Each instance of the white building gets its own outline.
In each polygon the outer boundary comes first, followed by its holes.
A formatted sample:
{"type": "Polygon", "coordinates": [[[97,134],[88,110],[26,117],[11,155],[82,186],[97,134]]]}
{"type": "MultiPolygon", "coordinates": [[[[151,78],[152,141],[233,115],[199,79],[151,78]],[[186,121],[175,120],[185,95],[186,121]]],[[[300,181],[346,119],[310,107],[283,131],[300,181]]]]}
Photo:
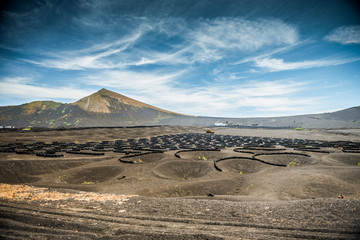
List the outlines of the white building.
{"type": "Polygon", "coordinates": [[[220,122],[216,122],[215,124],[214,122],[214,126],[219,127],[227,126],[228,125],[220,122]]]}

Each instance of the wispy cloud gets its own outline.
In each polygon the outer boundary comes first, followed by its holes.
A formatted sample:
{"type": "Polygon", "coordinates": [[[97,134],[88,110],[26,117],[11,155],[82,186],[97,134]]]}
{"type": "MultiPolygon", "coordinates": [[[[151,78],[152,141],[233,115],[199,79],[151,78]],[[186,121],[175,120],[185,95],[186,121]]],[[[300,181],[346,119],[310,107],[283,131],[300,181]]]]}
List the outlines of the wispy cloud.
{"type": "MultiPolygon", "coordinates": [[[[246,115],[239,113],[239,109],[246,108],[255,108],[265,116],[278,116],[292,113],[298,113],[299,109],[306,113],[312,106],[314,101],[319,102],[319,98],[309,97],[293,97],[292,94],[300,92],[306,89],[309,83],[303,82],[294,82],[290,80],[269,81],[267,82],[251,81],[246,83],[227,86],[214,84],[203,87],[188,88],[175,86],[174,82],[178,82],[183,73],[161,74],[112,71],[108,71],[105,75],[91,76],[78,80],[87,82],[88,86],[92,85],[94,90],[98,88],[93,86],[107,87],[120,92],[141,101],[176,112],[195,115],[208,116],[239,117],[245,117],[246,115]]],[[[0,81],[0,93],[3,97],[22,98],[37,100],[47,100],[66,99],[71,102],[93,93],[93,90],[82,89],[77,86],[69,86],[56,88],[52,87],[33,85],[33,79],[29,78],[7,78],[0,81]]]]}
{"type": "Polygon", "coordinates": [[[173,73],[139,72],[130,71],[126,70],[121,71],[117,70],[107,70],[109,71],[104,71],[99,74],[86,76],[78,80],[89,85],[102,86],[116,88],[120,88],[124,90],[130,89],[139,91],[139,93],[146,91],[146,92],[157,91],[161,91],[169,84],[174,83],[177,77],[181,75],[182,71],[177,72],[173,73]]]}
{"type": "Polygon", "coordinates": [[[158,64],[166,66],[168,65],[202,63],[217,61],[221,59],[238,58],[239,54],[249,54],[265,47],[282,47],[296,44],[299,38],[297,30],[294,26],[287,24],[280,20],[274,19],[246,20],[242,18],[218,18],[210,20],[197,20],[189,24],[183,22],[184,25],[180,27],[179,22],[172,18],[160,20],[144,18],[146,19],[134,19],[134,29],[130,32],[111,42],[103,42],[81,49],[70,51],[56,51],[43,53],[44,57],[37,59],[23,59],[24,61],[44,67],[66,70],[107,69],[125,68],[133,66],[151,65],[158,64]],[[142,40],[151,41],[146,39],[148,33],[159,38],[163,38],[165,33],[165,38],[176,39],[175,43],[168,42],[163,46],[159,46],[151,48],[147,45],[143,43],[136,44],[142,40]]]}
{"type": "Polygon", "coordinates": [[[36,100],[54,100],[59,99],[71,102],[90,94],[100,87],[106,87],[128,96],[152,105],[176,112],[187,114],[206,116],[241,117],[250,116],[242,112],[241,109],[253,108],[262,113],[262,116],[277,116],[291,114],[297,114],[301,111],[306,114],[310,109],[315,108],[314,101],[319,103],[319,97],[301,97],[301,93],[307,90],[309,86],[310,82],[296,82],[289,79],[274,81],[243,81],[242,83],[224,84],[215,83],[204,86],[193,87],[189,88],[181,84],[181,79],[186,78],[187,71],[171,72],[137,72],[125,70],[121,71],[117,70],[108,70],[94,75],[85,75],[81,78],[76,79],[79,85],[60,87],[39,86],[30,78],[22,77],[1,79],[0,84],[0,96],[36,100]],[[81,88],[82,84],[86,84],[87,88],[81,88]]]}
{"type": "Polygon", "coordinates": [[[190,31],[188,37],[193,44],[194,58],[198,61],[206,61],[210,59],[218,60],[226,57],[229,53],[229,51],[234,52],[247,53],[255,51],[268,46],[280,46],[294,44],[298,41],[299,36],[296,28],[277,19],[263,19],[251,21],[241,18],[223,18],[201,22],[199,23],[197,28],[192,31],[190,31]]]}
{"type": "Polygon", "coordinates": [[[115,41],[111,42],[96,44],[87,48],[73,51],[65,51],[45,53],[45,57],[41,60],[21,59],[24,61],[37,65],[48,68],[53,68],[65,70],[74,70],[97,69],[103,69],[116,68],[121,66],[121,63],[116,63],[108,58],[118,54],[119,54],[127,49],[139,39],[144,33],[146,29],[139,27],[137,30],[131,33],[127,36],[115,41]]]}
{"type": "MultiPolygon", "coordinates": [[[[241,109],[251,108],[268,115],[281,115],[292,113],[298,113],[299,109],[311,108],[317,97],[302,97],[301,93],[307,89],[309,82],[295,82],[290,79],[266,81],[249,80],[240,73],[247,72],[239,67],[238,72],[227,72],[226,69],[237,68],[237,65],[246,64],[252,68],[246,71],[274,72],[340,65],[360,60],[360,58],[328,58],[290,62],[272,56],[285,53],[303,44],[297,28],[278,19],[265,19],[249,20],[242,18],[231,18],[197,19],[192,22],[181,21],[181,25],[175,18],[161,19],[145,18],[133,18],[133,28],[129,28],[116,38],[108,42],[97,38],[98,43],[93,43],[86,47],[73,50],[64,49],[38,53],[42,57],[23,60],[41,67],[64,70],[79,70],[83,76],[75,80],[91,89],[106,87],[147,103],[185,114],[242,117],[241,109]],[[190,87],[183,85],[182,81],[196,72],[197,76],[202,75],[193,67],[196,63],[204,67],[205,84],[194,84],[190,87]],[[147,43],[157,38],[165,38],[154,45],[147,43]],[[223,66],[228,63],[232,63],[229,68],[223,66]],[[218,69],[213,70],[211,63],[218,69]],[[90,74],[87,70],[92,70],[90,74]]],[[[53,88],[37,85],[26,78],[11,78],[0,81],[1,94],[10,94],[14,96],[44,99],[49,98],[57,98],[75,100],[92,92],[74,86],[53,88]]],[[[89,22],[85,19],[78,19],[76,23],[93,28],[99,27],[95,22],[89,22]]]]}
{"type": "Polygon", "coordinates": [[[293,43],[294,44],[290,44],[283,46],[276,47],[278,46],[276,46],[261,52],[260,54],[256,54],[252,55],[249,57],[245,57],[244,59],[238,60],[233,63],[230,64],[233,65],[237,65],[251,62],[255,62],[262,59],[269,58],[274,55],[286,53],[287,52],[308,44],[312,43],[312,41],[307,39],[308,40],[299,40],[293,43]]]}
{"type": "Polygon", "coordinates": [[[143,72],[142,73],[129,71],[116,71],[108,70],[105,74],[88,76],[82,78],[88,84],[107,87],[144,102],[173,111],[181,113],[206,116],[215,116],[242,117],[241,112],[239,115],[239,109],[251,107],[260,109],[263,113],[272,111],[272,115],[284,115],[284,109],[293,110],[311,106],[313,98],[291,97],[294,94],[300,93],[308,88],[309,83],[305,82],[295,82],[290,80],[268,81],[247,81],[242,83],[226,84],[221,84],[215,83],[204,86],[190,88],[181,85],[181,79],[186,77],[187,72],[179,72],[162,74],[153,72],[149,73],[143,72]]]}
{"type": "Polygon", "coordinates": [[[53,59],[39,60],[41,61],[22,59],[25,61],[37,65],[44,67],[50,68],[54,68],[66,70],[73,70],[96,69],[101,69],[112,68],[116,67],[112,62],[104,60],[104,58],[118,53],[126,49],[128,45],[123,46],[123,47],[112,50],[108,50],[101,53],[91,55],[83,56],[69,57],[71,56],[62,56],[59,58],[53,59]]]}
{"type": "Polygon", "coordinates": [[[206,116],[222,116],[243,117],[244,115],[240,109],[255,108],[271,115],[282,115],[285,113],[284,108],[289,112],[295,112],[306,107],[310,107],[314,104],[313,98],[299,97],[293,97],[297,94],[302,92],[308,87],[308,83],[298,83],[290,81],[274,81],[262,82],[254,81],[252,82],[232,84],[231,86],[220,86],[216,84],[192,89],[175,89],[169,86],[166,94],[161,94],[157,96],[154,95],[148,99],[158,105],[166,103],[176,111],[190,114],[194,114],[206,116]]]}
{"type": "Polygon", "coordinates": [[[324,59],[314,60],[295,62],[286,62],[285,63],[283,59],[271,58],[263,58],[265,59],[260,59],[255,61],[255,66],[266,70],[272,72],[291,70],[292,70],[321,67],[333,66],[340,65],[353,62],[360,61],[360,58],[335,59],[324,59]]]}
{"type": "Polygon", "coordinates": [[[34,100],[50,100],[59,99],[76,100],[89,94],[93,91],[87,91],[82,89],[78,89],[73,86],[61,87],[57,87],[49,86],[51,87],[44,86],[40,86],[34,83],[33,79],[24,77],[18,77],[12,78],[8,77],[0,80],[0,93],[2,97],[13,98],[29,99],[34,100]]]}
{"type": "Polygon", "coordinates": [[[360,25],[356,26],[342,26],[337,28],[324,38],[328,41],[337,42],[343,44],[360,44],[360,25]]]}
{"type": "Polygon", "coordinates": [[[244,51],[252,51],[257,50],[265,46],[274,45],[294,44],[299,38],[298,33],[296,28],[277,19],[264,19],[252,21],[241,18],[223,18],[219,19],[211,20],[200,23],[198,28],[192,33],[193,38],[197,45],[209,49],[213,48],[228,49],[238,49],[244,51]]]}
{"type": "Polygon", "coordinates": [[[6,77],[1,80],[4,82],[15,84],[25,84],[32,83],[33,81],[33,79],[28,77],[6,77]]]}

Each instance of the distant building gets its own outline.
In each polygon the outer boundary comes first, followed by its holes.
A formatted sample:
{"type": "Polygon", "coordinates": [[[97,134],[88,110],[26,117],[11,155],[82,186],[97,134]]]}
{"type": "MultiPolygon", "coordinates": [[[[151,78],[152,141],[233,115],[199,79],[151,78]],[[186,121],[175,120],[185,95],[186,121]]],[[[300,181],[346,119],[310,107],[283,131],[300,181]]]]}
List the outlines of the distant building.
{"type": "Polygon", "coordinates": [[[226,126],[228,125],[220,122],[216,122],[218,123],[214,123],[215,128],[216,127],[221,127],[226,126]]]}

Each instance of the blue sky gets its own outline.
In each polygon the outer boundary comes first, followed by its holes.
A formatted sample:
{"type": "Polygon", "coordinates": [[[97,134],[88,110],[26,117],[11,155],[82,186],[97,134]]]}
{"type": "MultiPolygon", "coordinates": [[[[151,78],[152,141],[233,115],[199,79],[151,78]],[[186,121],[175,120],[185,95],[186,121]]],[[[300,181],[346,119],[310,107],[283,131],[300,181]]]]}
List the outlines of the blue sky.
{"type": "Polygon", "coordinates": [[[297,0],[289,1],[267,0],[196,0],[133,1],[129,0],[82,0],[76,1],[56,0],[1,1],[0,36],[0,105],[15,105],[37,100],[51,100],[71,103],[100,89],[106,88],[155,106],[180,113],[204,116],[245,117],[278,116],[327,112],[360,105],[360,8],[356,1],[336,0],[297,0]]]}

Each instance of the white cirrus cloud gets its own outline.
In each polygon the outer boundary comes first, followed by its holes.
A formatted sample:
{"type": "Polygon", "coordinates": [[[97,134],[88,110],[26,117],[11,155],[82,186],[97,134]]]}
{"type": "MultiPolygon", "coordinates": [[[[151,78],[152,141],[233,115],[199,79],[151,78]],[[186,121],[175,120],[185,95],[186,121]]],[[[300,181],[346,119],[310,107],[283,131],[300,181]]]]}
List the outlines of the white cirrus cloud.
{"type": "Polygon", "coordinates": [[[360,60],[360,58],[335,59],[326,59],[312,60],[296,62],[286,62],[282,59],[272,58],[263,58],[265,59],[261,59],[255,60],[255,66],[266,70],[272,72],[291,70],[304,69],[308,68],[323,67],[340,65],[348,63],[355,62],[360,60]]]}
{"type": "Polygon", "coordinates": [[[43,67],[67,70],[108,69],[128,68],[133,66],[152,65],[156,64],[164,66],[180,64],[190,65],[196,62],[212,62],[223,59],[235,57],[244,52],[248,54],[266,47],[277,47],[292,46],[297,44],[299,37],[297,29],[293,26],[276,19],[247,20],[243,18],[219,18],[208,20],[195,20],[190,24],[184,23],[180,28],[177,20],[170,18],[161,21],[152,19],[141,20],[135,20],[134,28],[125,33],[115,41],[98,43],[83,49],[68,51],[49,51],[40,53],[43,57],[36,59],[21,59],[27,62],[43,67]],[[177,39],[175,44],[165,41],[158,41],[163,46],[148,47],[149,36],[154,39],[170,38],[177,39]]]}
{"type": "Polygon", "coordinates": [[[295,97],[297,94],[307,90],[309,82],[295,82],[289,79],[274,81],[243,81],[242,83],[222,84],[215,83],[204,86],[187,87],[181,84],[181,79],[186,77],[187,72],[165,73],[121,71],[108,70],[104,73],[96,75],[85,76],[80,80],[90,85],[109,88],[115,91],[143,102],[172,111],[185,114],[207,116],[243,117],[241,114],[241,108],[253,108],[260,109],[261,112],[273,112],[268,115],[284,115],[287,108],[288,112],[294,113],[305,107],[313,107],[314,103],[312,98],[300,97],[295,97]]]}
{"type": "Polygon", "coordinates": [[[48,59],[40,61],[32,60],[27,60],[23,59],[24,61],[45,67],[50,68],[54,68],[66,70],[73,70],[96,69],[100,69],[113,68],[116,66],[112,62],[102,58],[104,58],[116,54],[126,49],[129,45],[126,45],[118,49],[103,51],[105,52],[90,55],[82,56],[61,56],[60,58],[52,59],[48,59]]]}
{"type": "Polygon", "coordinates": [[[0,93],[2,97],[13,98],[17,98],[35,100],[50,100],[59,99],[76,100],[85,96],[93,92],[75,88],[73,86],[59,87],[53,87],[41,86],[33,84],[33,79],[29,78],[21,77],[8,77],[1,79],[0,84],[0,93]]]}
{"type": "Polygon", "coordinates": [[[280,20],[274,19],[264,19],[252,21],[241,18],[222,18],[201,22],[197,28],[189,32],[188,38],[190,39],[199,53],[198,59],[202,60],[208,58],[220,59],[223,56],[220,52],[224,50],[241,51],[255,51],[267,46],[278,46],[295,44],[299,38],[298,30],[293,26],[287,24],[280,20]]]}
{"type": "Polygon", "coordinates": [[[204,22],[200,24],[199,28],[193,32],[195,41],[200,46],[220,48],[230,48],[250,51],[259,49],[265,46],[273,45],[294,44],[298,39],[298,33],[296,28],[280,20],[270,19],[264,19],[252,21],[241,18],[223,18],[204,22]]]}
{"type": "Polygon", "coordinates": [[[33,79],[28,77],[6,77],[2,79],[2,82],[4,82],[16,84],[27,84],[33,82],[33,79]]]}
{"type": "Polygon", "coordinates": [[[332,31],[329,35],[325,36],[325,40],[333,42],[337,42],[343,44],[360,44],[360,25],[356,26],[343,26],[339,27],[332,31]]]}
{"type": "Polygon", "coordinates": [[[87,48],[74,51],[48,52],[44,53],[45,57],[41,60],[23,59],[22,60],[42,67],[59,69],[66,70],[75,70],[98,69],[110,69],[119,67],[120,65],[108,58],[119,54],[126,50],[140,38],[147,29],[140,27],[127,36],[115,41],[111,42],[96,44],[87,48]]]}
{"type": "Polygon", "coordinates": [[[115,88],[119,88],[125,90],[129,89],[131,90],[135,90],[139,92],[150,91],[161,91],[165,86],[174,82],[177,77],[181,75],[183,71],[172,73],[138,72],[131,71],[125,70],[106,70],[108,71],[103,71],[99,74],[82,77],[82,78],[78,80],[89,85],[100,86],[115,88]]]}
{"type": "MultiPolygon", "coordinates": [[[[180,39],[180,43],[173,45],[171,49],[167,51],[159,51],[155,49],[145,51],[141,49],[137,49],[131,53],[149,59],[144,63],[158,63],[166,65],[171,64],[192,64],[195,62],[211,62],[230,57],[229,53],[253,52],[265,47],[274,46],[281,47],[283,46],[296,45],[299,40],[299,35],[297,30],[294,26],[287,24],[280,20],[274,19],[247,20],[243,18],[218,18],[209,20],[198,20],[190,24],[180,28],[170,19],[162,22],[174,24],[178,32],[174,32],[171,27],[163,28],[155,27],[151,30],[178,37],[180,39]]],[[[139,60],[134,62],[140,62],[139,60]]]]}

